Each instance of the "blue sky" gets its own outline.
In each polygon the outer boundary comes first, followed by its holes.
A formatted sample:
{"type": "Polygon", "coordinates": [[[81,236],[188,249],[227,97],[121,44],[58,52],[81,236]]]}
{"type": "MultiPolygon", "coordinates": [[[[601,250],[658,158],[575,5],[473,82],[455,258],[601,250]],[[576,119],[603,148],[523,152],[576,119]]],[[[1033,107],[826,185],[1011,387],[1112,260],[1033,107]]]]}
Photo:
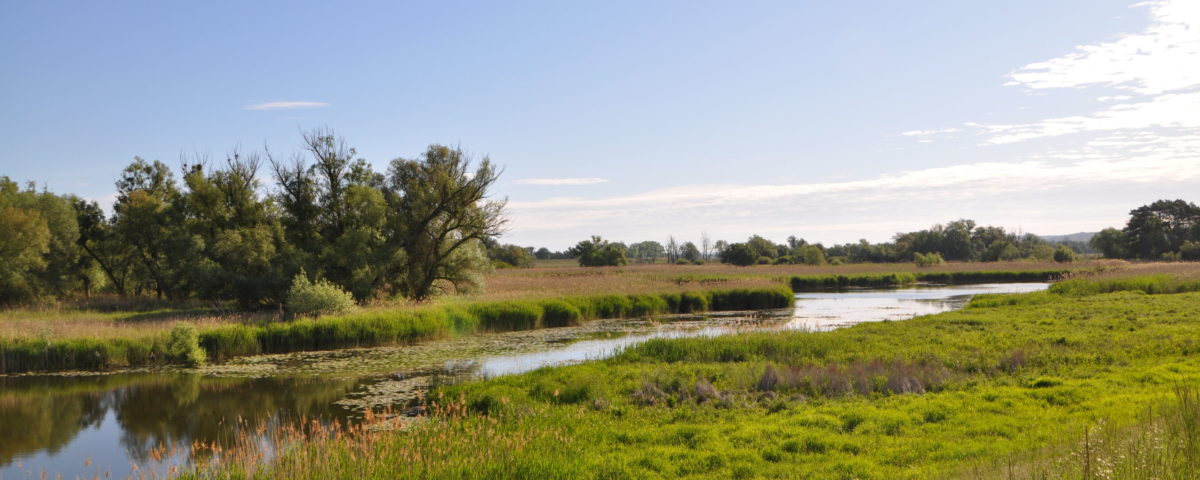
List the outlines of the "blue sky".
{"type": "Polygon", "coordinates": [[[0,141],[0,174],[108,203],[116,175],[135,155],[176,164],[181,154],[223,155],[236,146],[288,154],[298,149],[300,129],[329,126],[380,168],[393,158],[414,156],[431,143],[457,144],[506,167],[495,195],[508,198],[513,226],[503,241],[561,249],[593,233],[627,241],[698,238],[702,229],[715,239],[739,240],[754,232],[779,240],[793,234],[816,242],[883,241],[895,233],[963,217],[1025,231],[1055,235],[1122,224],[1128,210],[1159,198],[1200,197],[1200,8],[1188,1],[1066,0],[990,2],[919,1],[909,2],[350,2],[328,3],[210,2],[0,2],[0,141]]]}

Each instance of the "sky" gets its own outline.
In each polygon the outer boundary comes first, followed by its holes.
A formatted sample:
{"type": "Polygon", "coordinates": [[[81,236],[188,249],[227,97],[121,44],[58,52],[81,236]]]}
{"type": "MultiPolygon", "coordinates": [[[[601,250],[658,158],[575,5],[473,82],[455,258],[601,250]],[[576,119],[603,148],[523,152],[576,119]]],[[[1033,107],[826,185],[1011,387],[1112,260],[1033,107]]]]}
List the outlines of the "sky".
{"type": "Polygon", "coordinates": [[[509,228],[502,242],[563,249],[592,234],[627,242],[708,237],[736,242],[757,233],[780,242],[791,234],[815,242],[887,241],[892,235],[960,218],[1037,234],[1063,234],[1123,225],[1129,210],[1162,198],[1200,199],[1200,3],[1193,0],[1121,1],[1107,0],[728,2],[658,1],[424,2],[0,2],[0,175],[110,204],[117,175],[136,156],[178,165],[181,157],[263,149],[285,157],[300,150],[301,131],[330,127],[381,171],[394,157],[414,158],[432,143],[458,146],[505,168],[491,195],[508,201],[509,228]]]}

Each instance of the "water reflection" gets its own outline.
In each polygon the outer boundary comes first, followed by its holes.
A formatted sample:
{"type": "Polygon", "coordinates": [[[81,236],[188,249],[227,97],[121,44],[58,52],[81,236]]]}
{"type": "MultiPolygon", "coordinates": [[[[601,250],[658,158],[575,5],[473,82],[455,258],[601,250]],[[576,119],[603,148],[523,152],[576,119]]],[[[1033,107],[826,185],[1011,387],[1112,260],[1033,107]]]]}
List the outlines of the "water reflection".
{"type": "Polygon", "coordinates": [[[167,465],[180,465],[193,442],[229,445],[241,435],[253,433],[251,426],[292,422],[300,418],[344,419],[351,412],[333,403],[360,385],[353,379],[297,378],[213,378],[191,373],[158,373],[91,376],[33,376],[0,378],[0,464],[6,465],[0,472],[0,478],[39,477],[44,469],[52,479],[56,474],[68,478],[111,475],[120,479],[132,474],[131,461],[146,471],[164,472],[167,465]]]}
{"type": "Polygon", "coordinates": [[[249,432],[246,426],[291,424],[301,418],[347,421],[367,407],[403,406],[434,383],[523,372],[541,367],[606,357],[627,346],[652,338],[725,335],[748,331],[800,329],[827,330],[869,321],[898,320],[960,308],[974,294],[1035,291],[1046,288],[1046,284],[996,284],[932,288],[928,287],[798,294],[795,310],[656,320],[610,320],[542,331],[509,332],[454,339],[438,344],[278,356],[277,368],[258,378],[214,376],[180,372],[135,373],[85,376],[30,376],[0,377],[0,479],[39,478],[44,469],[50,478],[105,477],[124,478],[134,473],[131,463],[153,472],[165,472],[165,466],[185,463],[187,448],[195,442],[228,445],[249,432]],[[405,365],[382,370],[390,373],[365,375],[345,368],[355,365],[405,365]],[[280,374],[305,370],[328,372],[322,375],[280,374]],[[158,453],[180,447],[176,455],[158,453]],[[389,358],[408,360],[391,364],[389,358]]]}

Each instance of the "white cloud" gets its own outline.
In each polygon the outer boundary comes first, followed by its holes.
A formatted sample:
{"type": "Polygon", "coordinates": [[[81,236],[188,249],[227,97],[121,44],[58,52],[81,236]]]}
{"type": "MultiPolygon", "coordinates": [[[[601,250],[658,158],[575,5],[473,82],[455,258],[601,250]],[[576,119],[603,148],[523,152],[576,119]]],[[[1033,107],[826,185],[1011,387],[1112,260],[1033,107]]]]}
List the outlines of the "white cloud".
{"type": "Polygon", "coordinates": [[[1076,47],[1075,51],[1066,55],[1041,62],[1031,63],[1010,74],[1008,85],[1017,85],[1033,89],[1064,88],[1075,88],[1087,86],[1108,86],[1150,95],[1180,90],[1200,85],[1200,68],[1197,63],[1200,53],[1200,3],[1195,0],[1158,0],[1134,5],[1150,7],[1151,24],[1143,33],[1123,35],[1114,41],[1076,47]]]}
{"type": "Polygon", "coordinates": [[[606,183],[609,181],[603,178],[590,177],[586,178],[540,178],[518,179],[514,181],[515,184],[528,185],[557,186],[574,185],[590,185],[606,183]]]}
{"type": "Polygon", "coordinates": [[[1134,97],[1127,95],[1114,95],[1110,96],[1102,96],[1097,98],[1096,101],[1100,102],[1119,101],[1124,101],[1132,99],[1134,97]]]}
{"type": "MultiPolygon", "coordinates": [[[[535,242],[564,242],[596,233],[625,240],[665,237],[669,232],[684,233],[702,228],[735,240],[751,233],[813,235],[815,240],[850,241],[864,236],[883,241],[893,231],[921,228],[937,220],[971,217],[978,220],[1047,231],[1099,228],[1117,224],[1123,214],[1138,203],[1146,190],[1165,195],[1174,190],[1189,191],[1200,185],[1199,136],[1190,144],[1147,148],[1146,139],[1118,139],[1133,155],[1101,155],[1091,151],[1063,152],[1063,158],[1075,154],[1077,159],[1063,162],[1059,157],[1015,162],[988,162],[914,170],[855,181],[772,185],[693,185],[606,198],[558,198],[536,201],[510,201],[509,206],[517,232],[535,242]],[[1072,219],[1063,220],[1063,210],[1050,207],[1059,196],[1063,205],[1074,205],[1080,197],[1101,199],[1084,206],[1070,207],[1072,219]]],[[[1112,152],[1113,146],[1094,145],[1097,150],[1112,152]]]]}
{"type": "Polygon", "coordinates": [[[916,130],[902,132],[901,135],[906,136],[926,136],[950,133],[955,133],[963,131],[959,128],[952,128],[916,130]]]}
{"type": "Polygon", "coordinates": [[[247,105],[241,109],[245,110],[261,110],[284,109],[311,108],[329,106],[328,102],[304,101],[279,101],[275,102],[268,102],[247,105]]]}
{"type": "Polygon", "coordinates": [[[1086,115],[1052,118],[1024,124],[998,125],[976,125],[992,135],[986,142],[993,144],[1005,144],[1046,137],[1051,137],[1084,132],[1160,128],[1200,128],[1200,92],[1162,94],[1148,101],[1115,105],[1090,115],[1086,115]]]}

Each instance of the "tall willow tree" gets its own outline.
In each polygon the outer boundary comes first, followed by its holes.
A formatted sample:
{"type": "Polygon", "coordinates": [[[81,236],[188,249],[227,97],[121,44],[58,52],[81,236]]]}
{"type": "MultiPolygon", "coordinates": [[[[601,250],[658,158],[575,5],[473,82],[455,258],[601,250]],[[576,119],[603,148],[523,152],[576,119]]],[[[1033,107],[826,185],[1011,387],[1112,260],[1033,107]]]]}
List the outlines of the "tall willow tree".
{"type": "Polygon", "coordinates": [[[479,274],[490,267],[482,246],[483,240],[500,236],[506,224],[503,212],[505,200],[488,200],[488,191],[501,174],[485,156],[472,171],[471,159],[461,149],[432,144],[419,159],[397,159],[392,161],[388,173],[389,196],[394,216],[391,222],[391,231],[405,255],[401,276],[394,288],[409,298],[422,300],[441,293],[470,290],[480,286],[479,274]]]}

